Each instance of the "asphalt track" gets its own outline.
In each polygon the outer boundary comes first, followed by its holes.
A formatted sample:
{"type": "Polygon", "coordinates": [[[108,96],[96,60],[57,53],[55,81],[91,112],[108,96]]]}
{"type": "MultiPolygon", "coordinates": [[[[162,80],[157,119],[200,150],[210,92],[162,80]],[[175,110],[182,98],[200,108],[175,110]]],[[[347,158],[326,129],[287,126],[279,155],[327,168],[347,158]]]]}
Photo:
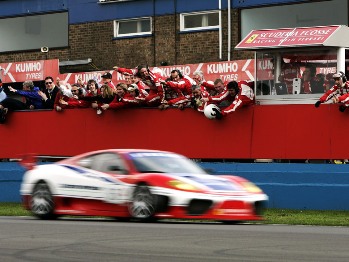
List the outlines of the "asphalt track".
{"type": "Polygon", "coordinates": [[[170,222],[146,223],[130,223],[101,219],[62,219],[54,221],[43,221],[28,217],[0,217],[0,261],[33,261],[37,262],[46,261],[52,262],[57,261],[133,261],[199,261],[203,262],[210,261],[309,261],[349,261],[349,228],[345,227],[291,226],[283,225],[225,225],[217,223],[192,223],[170,222]]]}

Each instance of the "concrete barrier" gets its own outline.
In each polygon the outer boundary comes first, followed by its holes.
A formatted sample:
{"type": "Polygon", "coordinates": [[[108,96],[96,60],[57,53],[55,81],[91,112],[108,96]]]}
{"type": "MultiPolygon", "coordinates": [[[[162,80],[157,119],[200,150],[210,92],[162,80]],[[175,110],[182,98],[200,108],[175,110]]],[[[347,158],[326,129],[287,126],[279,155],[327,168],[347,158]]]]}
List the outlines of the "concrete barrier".
{"type": "MultiPolygon", "coordinates": [[[[349,210],[349,165],[319,164],[306,164],[248,163],[198,163],[204,168],[213,170],[215,174],[233,174],[241,176],[255,183],[264,190],[270,199],[267,207],[276,208],[318,210],[349,210]]],[[[0,202],[21,202],[19,191],[23,173],[26,171],[17,163],[5,163],[0,163],[0,202]]]]}

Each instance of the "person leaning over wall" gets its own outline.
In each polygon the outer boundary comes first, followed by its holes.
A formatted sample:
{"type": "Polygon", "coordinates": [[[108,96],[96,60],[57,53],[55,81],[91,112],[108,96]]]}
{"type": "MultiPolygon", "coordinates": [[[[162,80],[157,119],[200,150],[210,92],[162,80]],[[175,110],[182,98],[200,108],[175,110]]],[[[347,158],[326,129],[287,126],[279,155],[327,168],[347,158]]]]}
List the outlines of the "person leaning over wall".
{"type": "Polygon", "coordinates": [[[5,122],[8,111],[22,110],[33,109],[40,109],[44,108],[42,100],[39,94],[39,88],[34,86],[34,83],[31,81],[25,81],[23,84],[23,90],[19,90],[15,89],[10,86],[9,85],[8,90],[12,93],[20,96],[18,100],[18,98],[7,96],[0,104],[0,122],[3,123],[5,122]]]}
{"type": "MultiPolygon", "coordinates": [[[[334,78],[335,83],[325,94],[321,96],[319,100],[315,103],[315,107],[318,108],[321,104],[326,102],[332,99],[335,103],[339,102],[338,98],[344,94],[344,93],[348,93],[349,87],[349,83],[344,73],[340,71],[333,75],[333,80],[334,78]]],[[[340,111],[345,110],[345,107],[340,106],[339,109],[340,111]]]]}

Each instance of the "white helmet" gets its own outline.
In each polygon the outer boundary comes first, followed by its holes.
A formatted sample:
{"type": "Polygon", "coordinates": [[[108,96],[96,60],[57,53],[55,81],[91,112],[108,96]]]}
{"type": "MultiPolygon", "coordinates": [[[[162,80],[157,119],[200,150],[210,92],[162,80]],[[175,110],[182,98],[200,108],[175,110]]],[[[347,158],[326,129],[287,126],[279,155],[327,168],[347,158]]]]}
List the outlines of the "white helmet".
{"type": "Polygon", "coordinates": [[[217,105],[213,104],[208,104],[210,105],[205,106],[204,111],[205,116],[209,119],[214,119],[216,118],[216,114],[217,114],[214,109],[219,110],[217,111],[221,112],[219,107],[217,105]]]}

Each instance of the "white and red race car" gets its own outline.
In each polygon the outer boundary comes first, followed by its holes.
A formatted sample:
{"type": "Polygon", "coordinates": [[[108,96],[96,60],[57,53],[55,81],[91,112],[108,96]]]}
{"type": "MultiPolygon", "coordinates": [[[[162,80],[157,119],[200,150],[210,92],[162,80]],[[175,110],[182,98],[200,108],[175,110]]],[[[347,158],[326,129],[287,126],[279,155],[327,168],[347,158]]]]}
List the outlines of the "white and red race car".
{"type": "Polygon", "coordinates": [[[269,198],[257,186],[243,178],[236,176],[224,175],[226,176],[210,175],[195,163],[182,155],[164,151],[133,149],[109,149],[98,151],[90,152],[49,164],[35,165],[24,174],[23,180],[20,191],[25,208],[29,210],[37,217],[43,219],[52,219],[62,215],[83,216],[102,216],[141,221],[147,221],[157,219],[189,219],[212,220],[227,222],[258,220],[263,219],[262,212],[269,198]]]}

